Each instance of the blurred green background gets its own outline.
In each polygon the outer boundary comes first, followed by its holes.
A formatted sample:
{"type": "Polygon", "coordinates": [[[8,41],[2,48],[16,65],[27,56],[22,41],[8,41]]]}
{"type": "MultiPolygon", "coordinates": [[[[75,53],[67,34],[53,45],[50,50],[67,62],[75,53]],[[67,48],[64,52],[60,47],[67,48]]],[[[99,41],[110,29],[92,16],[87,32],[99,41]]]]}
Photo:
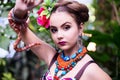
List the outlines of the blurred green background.
{"type": "MultiPolygon", "coordinates": [[[[89,50],[89,53],[87,53],[93,57],[93,58],[102,69],[110,75],[113,80],[119,80],[120,78],[120,60],[119,62],[120,56],[120,1],[118,0],[93,0],[93,3],[90,5],[86,5],[89,7],[90,13],[90,18],[88,22],[85,25],[83,40],[85,46],[88,46],[91,42],[95,44],[95,50],[89,50]]],[[[13,46],[12,46],[17,36],[16,34],[10,27],[7,20],[7,16],[10,9],[14,7],[15,1],[16,0],[1,0],[0,3],[0,80],[39,80],[39,78],[43,75],[47,68],[45,63],[37,58],[32,52],[33,51],[28,50],[20,53],[14,51],[13,46]]],[[[30,28],[36,35],[52,45],[53,47],[54,45],[51,39],[50,38],[49,31],[45,30],[44,28],[40,28],[40,31],[38,31],[39,26],[37,25],[36,20],[36,11],[40,8],[38,7],[33,10],[33,13],[30,14],[30,20],[31,22],[29,24],[30,28]]],[[[22,41],[19,46],[23,46],[24,44],[22,41]]]]}

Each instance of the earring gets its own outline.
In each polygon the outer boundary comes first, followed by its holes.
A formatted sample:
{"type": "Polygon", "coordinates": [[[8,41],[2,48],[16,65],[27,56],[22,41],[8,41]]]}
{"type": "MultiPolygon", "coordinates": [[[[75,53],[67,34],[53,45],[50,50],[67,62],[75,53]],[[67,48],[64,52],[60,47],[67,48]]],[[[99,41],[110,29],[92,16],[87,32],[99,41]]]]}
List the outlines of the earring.
{"type": "Polygon", "coordinates": [[[82,40],[82,35],[80,35],[79,34],[77,43],[79,48],[83,45],[82,40]]]}

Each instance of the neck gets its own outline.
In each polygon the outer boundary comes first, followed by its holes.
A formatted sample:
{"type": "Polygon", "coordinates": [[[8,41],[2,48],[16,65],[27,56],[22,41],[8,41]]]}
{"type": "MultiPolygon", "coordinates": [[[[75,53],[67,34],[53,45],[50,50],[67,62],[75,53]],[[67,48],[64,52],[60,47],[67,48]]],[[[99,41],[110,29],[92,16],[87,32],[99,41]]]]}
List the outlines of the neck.
{"type": "Polygon", "coordinates": [[[78,51],[79,47],[80,46],[76,45],[67,50],[64,50],[65,57],[66,56],[70,56],[78,51]]]}

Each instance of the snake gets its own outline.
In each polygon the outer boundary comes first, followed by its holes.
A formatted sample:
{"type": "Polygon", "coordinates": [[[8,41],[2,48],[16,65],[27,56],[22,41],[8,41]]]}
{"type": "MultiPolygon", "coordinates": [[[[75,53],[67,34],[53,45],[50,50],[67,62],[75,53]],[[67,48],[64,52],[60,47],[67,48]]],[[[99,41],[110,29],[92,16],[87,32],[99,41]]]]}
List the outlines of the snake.
{"type": "Polygon", "coordinates": [[[25,33],[26,29],[27,29],[28,25],[27,21],[22,23],[16,22],[13,20],[12,15],[12,9],[8,14],[8,21],[10,25],[10,26],[17,34],[17,38],[14,43],[13,45],[15,50],[17,51],[15,52],[21,52],[31,48],[32,47],[39,45],[41,44],[37,42],[36,43],[32,43],[24,46],[25,47],[18,47],[19,43],[22,41],[22,37],[21,33],[25,33]]]}

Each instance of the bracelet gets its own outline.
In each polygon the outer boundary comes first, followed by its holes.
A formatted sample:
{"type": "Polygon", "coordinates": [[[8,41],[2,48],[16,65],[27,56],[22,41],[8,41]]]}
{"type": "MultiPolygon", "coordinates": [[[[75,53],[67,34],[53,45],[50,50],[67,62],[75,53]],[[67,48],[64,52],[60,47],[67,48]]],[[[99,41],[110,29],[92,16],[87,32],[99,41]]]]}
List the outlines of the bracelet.
{"type": "MultiPolygon", "coordinates": [[[[12,8],[8,14],[8,21],[10,25],[11,28],[18,34],[20,32],[25,32],[27,27],[28,27],[28,25],[27,21],[24,20],[23,22],[23,20],[19,22],[18,22],[14,19],[12,15],[13,11],[13,10],[12,8]]],[[[27,18],[26,19],[26,20],[30,18],[29,17],[27,18]]]]}
{"type": "Polygon", "coordinates": [[[16,17],[15,18],[14,11],[14,7],[11,12],[11,16],[14,21],[20,23],[26,22],[28,18],[28,13],[24,19],[20,19],[16,17]]]}

